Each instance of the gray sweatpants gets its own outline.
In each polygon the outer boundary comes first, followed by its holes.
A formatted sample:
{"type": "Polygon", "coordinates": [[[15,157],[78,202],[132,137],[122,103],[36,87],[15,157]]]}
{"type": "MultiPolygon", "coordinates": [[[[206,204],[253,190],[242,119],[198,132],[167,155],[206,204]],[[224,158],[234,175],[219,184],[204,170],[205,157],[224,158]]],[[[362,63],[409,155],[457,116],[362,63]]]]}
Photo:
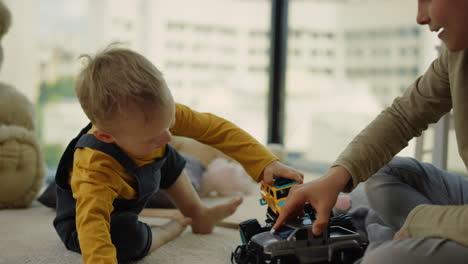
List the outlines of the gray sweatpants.
{"type": "MultiPolygon", "coordinates": [[[[397,157],[367,180],[365,187],[366,193],[371,207],[381,219],[385,225],[395,232],[400,229],[411,210],[418,205],[423,204],[450,205],[459,205],[468,204],[468,180],[459,176],[446,172],[426,163],[422,163],[414,159],[397,157]]],[[[427,264],[446,263],[454,264],[461,263],[468,263],[468,248],[450,240],[439,238],[409,238],[398,240],[391,240],[371,242],[362,260],[356,263],[389,264],[393,263],[404,264],[410,264],[423,263],[427,264]]]]}

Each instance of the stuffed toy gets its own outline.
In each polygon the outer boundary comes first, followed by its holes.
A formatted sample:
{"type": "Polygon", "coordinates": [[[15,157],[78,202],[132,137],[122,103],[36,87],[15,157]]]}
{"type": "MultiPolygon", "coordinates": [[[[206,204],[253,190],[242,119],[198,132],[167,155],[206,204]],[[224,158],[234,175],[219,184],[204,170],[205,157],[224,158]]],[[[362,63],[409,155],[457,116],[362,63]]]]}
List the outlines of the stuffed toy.
{"type": "MultiPolygon", "coordinates": [[[[188,138],[174,136],[170,143],[182,154],[184,155],[187,160],[186,170],[195,188],[201,197],[214,196],[225,196],[248,195],[259,192],[259,187],[247,173],[240,164],[220,151],[210,146],[201,143],[192,139],[188,138]],[[204,168],[202,169],[195,165],[197,160],[201,162],[204,168]]],[[[286,156],[286,152],[283,145],[279,144],[268,144],[267,147],[274,155],[278,157],[281,162],[285,162],[286,156]]]]}
{"type": "MultiPolygon", "coordinates": [[[[34,130],[33,106],[29,100],[12,86],[4,83],[0,82],[0,209],[5,208],[21,208],[29,206],[36,196],[43,182],[44,172],[44,166],[41,154],[34,130]]],[[[0,41],[7,32],[11,22],[11,14],[5,5],[0,0],[0,41]]],[[[0,67],[3,60],[3,50],[0,43],[0,67]]]]}
{"type": "Polygon", "coordinates": [[[257,191],[257,186],[241,165],[236,162],[230,161],[221,157],[213,160],[209,165],[205,172],[202,176],[199,193],[201,197],[212,196],[240,196],[253,194],[257,191]]]}
{"type": "Polygon", "coordinates": [[[201,197],[212,196],[225,196],[246,195],[251,194],[256,191],[257,187],[256,183],[251,178],[240,164],[213,147],[201,143],[195,140],[188,138],[174,136],[170,143],[182,154],[184,155],[187,160],[186,170],[195,188],[201,197]],[[203,169],[194,170],[194,162],[191,157],[199,161],[203,167],[203,169]]]}

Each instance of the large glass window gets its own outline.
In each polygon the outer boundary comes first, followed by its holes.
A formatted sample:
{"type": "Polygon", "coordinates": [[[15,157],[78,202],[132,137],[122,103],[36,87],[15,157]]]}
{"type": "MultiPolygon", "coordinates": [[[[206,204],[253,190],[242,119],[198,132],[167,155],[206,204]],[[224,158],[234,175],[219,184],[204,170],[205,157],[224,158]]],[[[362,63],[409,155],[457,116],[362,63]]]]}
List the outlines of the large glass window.
{"type": "Polygon", "coordinates": [[[447,149],[448,147],[447,164],[447,169],[452,172],[457,174],[460,175],[468,176],[467,171],[467,170],[464,163],[459,154],[456,139],[455,132],[453,129],[449,131],[448,138],[448,144],[447,149]]]}
{"type": "MultiPolygon", "coordinates": [[[[288,150],[291,164],[308,171],[319,173],[324,172],[349,142],[372,120],[426,70],[429,64],[437,55],[435,47],[438,42],[428,29],[418,26],[415,21],[417,2],[404,0],[380,1],[297,1],[291,0],[289,7],[289,32],[286,95],[286,131],[285,142],[288,150]]],[[[400,155],[414,156],[414,140],[400,155]]]]}
{"type": "MultiPolygon", "coordinates": [[[[92,54],[116,41],[147,56],[164,74],[177,101],[188,105],[196,110],[211,112],[232,121],[249,132],[262,143],[266,143],[268,76],[269,67],[271,7],[271,0],[202,0],[198,1],[180,0],[49,0],[27,1],[3,0],[13,13],[13,25],[1,43],[6,56],[0,72],[1,81],[14,85],[36,105],[38,133],[48,166],[53,171],[66,144],[88,121],[77,102],[72,88],[74,79],[81,66],[77,58],[82,53],[92,54]]],[[[416,79],[437,55],[435,47],[439,42],[433,33],[415,23],[416,1],[398,0],[352,1],[316,0],[289,0],[289,25],[286,76],[286,100],[285,143],[291,165],[309,172],[323,172],[352,138],[416,79]]],[[[452,135],[449,150],[449,170],[460,171],[464,167],[458,155],[452,135]]],[[[400,155],[412,156],[415,150],[412,143],[400,155]]],[[[430,144],[431,139],[425,138],[425,144],[430,144]]]]}
{"type": "Polygon", "coordinates": [[[231,121],[246,130],[261,142],[266,143],[266,119],[268,79],[268,56],[270,17],[270,1],[202,0],[198,1],[176,0],[49,0],[27,1],[5,0],[6,5],[12,10],[13,22],[11,30],[4,38],[5,62],[2,68],[2,79],[16,86],[37,106],[38,130],[48,167],[53,171],[65,146],[88,122],[75,97],[72,85],[81,65],[77,58],[84,53],[93,54],[116,41],[127,47],[142,53],[162,71],[176,100],[199,111],[214,113],[231,121]]]}

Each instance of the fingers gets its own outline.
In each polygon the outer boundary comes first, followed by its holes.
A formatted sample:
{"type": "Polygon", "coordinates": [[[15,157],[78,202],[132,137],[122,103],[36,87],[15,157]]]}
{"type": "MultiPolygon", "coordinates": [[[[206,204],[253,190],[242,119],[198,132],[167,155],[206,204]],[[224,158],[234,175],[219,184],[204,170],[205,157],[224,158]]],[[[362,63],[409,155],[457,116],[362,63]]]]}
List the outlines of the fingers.
{"type": "Polygon", "coordinates": [[[276,175],[276,174],[270,178],[273,184],[273,178],[285,178],[293,180],[301,184],[303,183],[303,178],[304,178],[303,174],[290,169],[289,169],[285,171],[282,171],[276,175]]]}
{"type": "Polygon", "coordinates": [[[300,217],[304,216],[304,210],[303,208],[298,206],[299,207],[296,207],[294,211],[293,211],[291,215],[298,216],[302,216],[300,217]]]}
{"type": "Polygon", "coordinates": [[[265,183],[271,186],[273,186],[273,174],[271,172],[267,171],[264,172],[263,180],[265,183]]]}
{"type": "Polygon", "coordinates": [[[301,173],[289,167],[282,164],[281,164],[280,168],[277,173],[274,174],[275,176],[280,177],[287,178],[295,181],[301,184],[303,183],[303,181],[304,175],[301,173]]]}
{"type": "Polygon", "coordinates": [[[280,215],[279,216],[276,221],[275,226],[274,224],[273,229],[278,230],[285,221],[291,216],[298,215],[298,209],[299,211],[302,207],[304,203],[293,191],[291,191],[285,203],[281,209],[280,215]]]}
{"type": "Polygon", "coordinates": [[[286,220],[288,217],[290,213],[290,209],[289,211],[284,207],[283,207],[281,212],[275,223],[275,225],[271,229],[278,230],[286,220]]]}
{"type": "Polygon", "coordinates": [[[328,225],[330,214],[331,211],[329,209],[322,207],[319,206],[319,208],[315,208],[317,213],[317,218],[314,222],[313,224],[312,231],[315,236],[319,236],[328,225]]]}
{"type": "Polygon", "coordinates": [[[285,165],[278,161],[275,161],[268,165],[265,169],[263,173],[263,181],[267,184],[271,186],[273,186],[273,179],[276,178],[280,177],[290,179],[302,184],[303,182],[304,175],[302,173],[295,170],[285,165]]]}
{"type": "Polygon", "coordinates": [[[298,173],[294,173],[293,177],[291,178],[300,184],[304,183],[303,182],[304,175],[301,173],[300,173],[296,172],[298,173]]]}

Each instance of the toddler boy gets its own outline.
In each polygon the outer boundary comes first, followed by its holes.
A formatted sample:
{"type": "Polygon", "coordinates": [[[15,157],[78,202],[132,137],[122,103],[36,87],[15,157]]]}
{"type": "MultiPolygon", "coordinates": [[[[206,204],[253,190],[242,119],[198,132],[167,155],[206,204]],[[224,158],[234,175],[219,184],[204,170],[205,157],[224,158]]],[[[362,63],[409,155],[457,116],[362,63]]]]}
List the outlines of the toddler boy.
{"type": "Polygon", "coordinates": [[[183,171],[185,161],[168,143],[173,135],[188,137],[217,148],[241,163],[249,174],[257,181],[262,180],[272,184],[273,177],[283,177],[302,182],[302,174],[280,163],[274,155],[247,133],[230,122],[209,113],[200,113],[175,102],[159,70],[143,56],[127,49],[111,47],[93,57],[86,56],[88,63],[78,76],[75,88],[78,99],[85,113],[91,121],[68,146],[59,164],[56,177],[57,189],[57,215],[53,224],[68,250],[82,253],[84,263],[111,263],[140,259],[180,233],[190,223],[194,233],[209,233],[213,230],[215,223],[232,214],[242,201],[239,197],[224,204],[209,208],[202,204],[187,176],[183,171]],[[162,228],[152,228],[138,220],[138,216],[150,196],[159,188],[163,189],[186,218],[182,220],[172,222],[162,228]]]}

